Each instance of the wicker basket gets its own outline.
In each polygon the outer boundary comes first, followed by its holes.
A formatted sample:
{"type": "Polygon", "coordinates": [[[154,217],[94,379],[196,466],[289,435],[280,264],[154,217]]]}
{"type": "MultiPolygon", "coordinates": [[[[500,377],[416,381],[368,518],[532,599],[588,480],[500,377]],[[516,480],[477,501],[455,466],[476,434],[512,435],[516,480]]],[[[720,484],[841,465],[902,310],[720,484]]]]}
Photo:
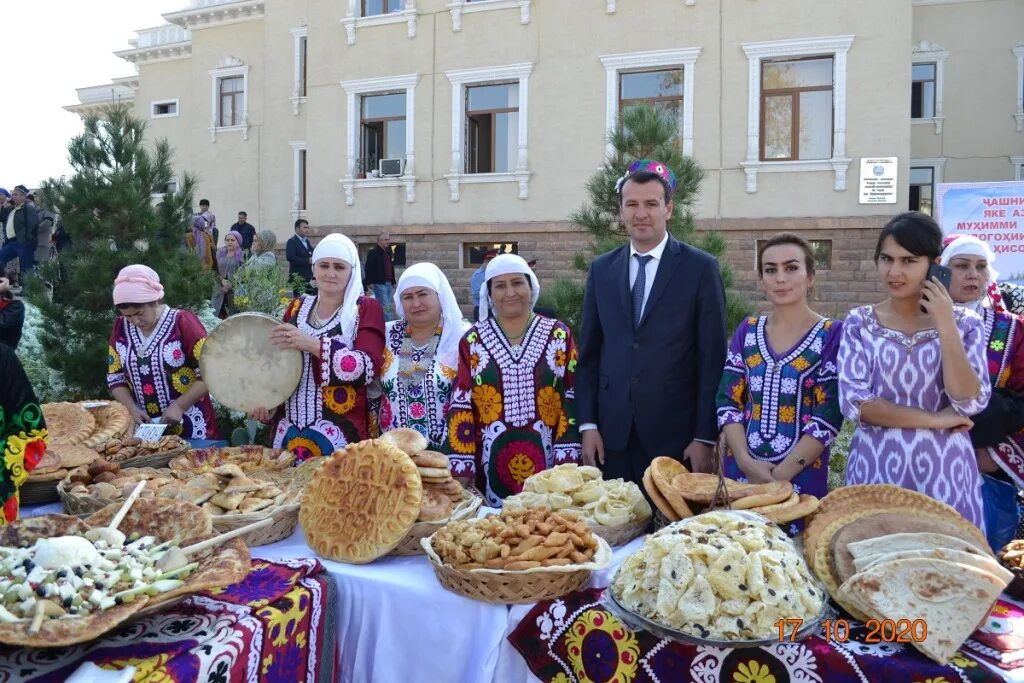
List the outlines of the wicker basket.
{"type": "Polygon", "coordinates": [[[159,469],[168,467],[170,460],[184,454],[189,449],[183,446],[178,448],[166,451],[149,454],[150,455],[137,456],[121,461],[110,461],[116,463],[121,469],[150,467],[159,469]]]}
{"type": "Polygon", "coordinates": [[[456,521],[474,516],[482,505],[482,499],[466,489],[463,494],[463,501],[455,507],[452,514],[449,518],[433,522],[415,522],[397,546],[387,554],[391,556],[409,556],[425,554],[425,550],[422,545],[421,540],[430,536],[450,522],[456,521]]]}
{"type": "Polygon", "coordinates": [[[212,516],[213,528],[215,532],[222,533],[240,528],[271,516],[274,522],[268,526],[260,528],[246,534],[241,537],[249,547],[271,544],[288,537],[294,532],[298,522],[300,503],[294,496],[290,501],[283,504],[253,513],[218,515],[212,516]]]}
{"type": "Polygon", "coordinates": [[[34,481],[29,480],[22,484],[19,489],[19,498],[21,506],[42,504],[54,502],[61,500],[58,489],[61,478],[56,478],[52,480],[34,481]]]}
{"type": "Polygon", "coordinates": [[[654,519],[654,527],[653,527],[655,531],[659,530],[667,526],[673,522],[666,517],[660,510],[655,507],[653,521],[654,519]]]}
{"type": "Polygon", "coordinates": [[[203,465],[214,465],[223,464],[222,455],[241,456],[237,458],[249,462],[257,461],[258,465],[255,469],[261,470],[270,469],[281,469],[290,467],[294,461],[294,456],[290,453],[281,449],[272,449],[259,446],[244,446],[240,447],[213,447],[201,449],[188,449],[168,463],[170,469],[180,472],[192,472],[199,469],[203,469],[203,465]]]}
{"type": "Polygon", "coordinates": [[[614,527],[592,524],[591,531],[596,535],[602,537],[611,547],[617,547],[625,545],[634,539],[644,534],[651,523],[651,517],[641,520],[614,527]]]}

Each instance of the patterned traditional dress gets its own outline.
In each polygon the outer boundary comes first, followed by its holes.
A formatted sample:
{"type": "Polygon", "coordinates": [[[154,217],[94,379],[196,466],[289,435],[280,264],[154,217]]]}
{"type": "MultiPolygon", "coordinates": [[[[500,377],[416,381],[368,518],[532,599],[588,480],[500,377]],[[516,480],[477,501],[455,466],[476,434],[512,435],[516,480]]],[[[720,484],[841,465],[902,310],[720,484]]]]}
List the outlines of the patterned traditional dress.
{"type": "Polygon", "coordinates": [[[45,453],[47,434],[43,415],[25,371],[12,349],[0,343],[0,402],[0,452],[3,456],[3,467],[0,471],[0,500],[3,504],[3,513],[0,517],[0,527],[17,519],[19,511],[19,490],[45,453]]]}
{"type": "MultiPolygon", "coordinates": [[[[828,464],[831,444],[842,424],[838,395],[837,358],[842,322],[826,319],[820,320],[789,350],[779,354],[771,347],[766,331],[768,316],[746,318],[739,326],[732,339],[716,401],[719,428],[735,423],[744,425],[749,452],[757,460],[777,465],[785,459],[805,434],[823,443],[824,450],[819,460],[805,469],[792,480],[796,491],[821,497],[827,493],[828,464]]],[[[730,452],[724,460],[725,476],[745,481],[745,476],[730,452]]]]}
{"type": "Polygon", "coordinates": [[[428,440],[431,449],[441,451],[446,447],[447,427],[446,417],[458,368],[447,366],[437,358],[437,345],[441,337],[440,327],[425,349],[416,349],[407,333],[407,320],[397,320],[387,323],[387,339],[381,373],[381,396],[378,410],[380,431],[384,432],[398,428],[411,428],[417,430],[428,440]]]}
{"type": "Polygon", "coordinates": [[[453,475],[457,477],[475,476],[478,487],[485,492],[489,506],[500,506],[506,496],[521,492],[524,480],[534,473],[562,463],[580,461],[581,445],[573,407],[576,349],[569,328],[559,321],[541,316],[534,316],[519,346],[511,345],[493,317],[475,324],[460,341],[460,360],[451,407],[448,413],[448,453],[452,462],[453,475]]]}
{"type": "MultiPolygon", "coordinates": [[[[991,309],[983,309],[983,315],[987,343],[986,348],[989,376],[993,389],[1007,388],[1018,393],[1024,392],[1024,325],[1018,317],[1005,312],[996,312],[991,309]]],[[[989,449],[989,453],[1005,475],[1018,489],[1024,489],[1024,429],[1010,435],[996,446],[989,449]]]]}
{"type": "MultiPolygon", "coordinates": [[[[120,387],[128,388],[138,405],[144,409],[150,418],[158,418],[167,407],[200,380],[199,358],[207,336],[205,328],[193,312],[165,307],[151,336],[145,339],[137,328],[120,315],[115,321],[108,351],[107,383],[110,390],[120,387]]],[[[181,435],[184,439],[219,439],[220,435],[209,394],[205,396],[184,411],[181,424],[169,427],[167,432],[181,435]]]]}
{"type": "Polygon", "coordinates": [[[349,444],[370,438],[370,433],[367,387],[373,380],[381,366],[384,344],[384,326],[383,313],[378,302],[370,297],[359,297],[356,317],[351,326],[342,324],[340,308],[321,328],[314,327],[310,321],[318,297],[305,295],[289,304],[284,315],[284,322],[293,324],[302,332],[320,340],[321,349],[320,359],[303,352],[303,368],[299,386],[284,405],[284,413],[276,427],[273,446],[294,451],[298,462],[313,457],[328,455],[349,444]]]}
{"type": "MultiPolygon", "coordinates": [[[[839,355],[840,403],[844,416],[859,424],[852,440],[846,474],[846,484],[890,483],[918,491],[953,506],[969,521],[984,530],[981,481],[974,451],[968,433],[942,430],[879,427],[860,422],[860,405],[880,397],[898,405],[936,412],[951,406],[958,414],[970,416],[986,407],[991,391],[990,382],[982,381],[978,395],[964,400],[952,400],[945,391],[942,377],[940,343],[936,329],[923,330],[911,335],[881,325],[872,306],[853,308],[844,323],[839,355]]],[[[981,316],[960,307],[954,307],[954,319],[964,343],[970,365],[983,380],[988,377],[985,353],[985,330],[981,316]]]]}

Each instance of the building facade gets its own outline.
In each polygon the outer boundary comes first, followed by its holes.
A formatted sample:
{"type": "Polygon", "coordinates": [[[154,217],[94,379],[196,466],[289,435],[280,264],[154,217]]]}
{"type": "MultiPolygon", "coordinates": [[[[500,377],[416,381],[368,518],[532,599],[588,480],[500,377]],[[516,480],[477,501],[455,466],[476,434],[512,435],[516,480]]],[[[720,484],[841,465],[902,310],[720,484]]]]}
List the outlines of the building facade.
{"type": "MultiPolygon", "coordinates": [[[[867,0],[853,4],[801,0],[194,0],[188,8],[165,15],[168,25],[139,31],[131,49],[117,53],[136,66],[137,76],[114,83],[133,91],[135,111],[149,122],[148,135],[167,138],[176,152],[175,169],[199,176],[198,194],[210,199],[222,225],[243,209],[252,223],[287,237],[296,218],[305,216],[320,234],[342,230],[367,247],[386,229],[409,263],[430,259],[446,270],[462,300],[482,248],[501,244],[536,258],[542,282],[576,274],[570,264],[585,238],[566,218],[585,200],[584,183],[605,158],[607,134],[622,109],[638,102],[653,102],[679,123],[680,144],[707,172],[695,209],[700,229],[721,231],[742,288],[755,295],[755,241],[785,228],[816,241],[822,270],[816,290],[818,310],[833,314],[879,298],[881,290],[871,257],[878,230],[888,216],[912,206],[928,210],[935,182],[1010,179],[1024,174],[1024,4],[1016,0],[867,0]],[[898,159],[895,204],[861,204],[860,160],[883,157],[898,159]],[[984,26],[986,41],[978,41],[971,25],[984,26]]],[[[83,90],[95,107],[106,85],[83,90]]]]}

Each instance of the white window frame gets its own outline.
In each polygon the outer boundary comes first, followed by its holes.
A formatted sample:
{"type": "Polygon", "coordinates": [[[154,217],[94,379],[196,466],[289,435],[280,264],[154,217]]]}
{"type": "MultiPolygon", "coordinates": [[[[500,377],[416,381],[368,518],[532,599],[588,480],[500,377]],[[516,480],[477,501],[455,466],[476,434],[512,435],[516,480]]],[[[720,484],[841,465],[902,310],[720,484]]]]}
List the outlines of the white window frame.
{"type": "MultiPolygon", "coordinates": [[[[606,131],[611,133],[617,125],[620,94],[619,89],[620,73],[667,67],[681,67],[683,71],[683,129],[679,132],[682,142],[682,153],[690,157],[693,153],[693,125],[695,64],[701,52],[701,47],[607,55],[599,57],[606,70],[606,131]]],[[[610,157],[614,151],[613,145],[609,141],[606,146],[606,155],[610,157]]]]}
{"type": "Polygon", "coordinates": [[[922,124],[933,123],[936,135],[942,134],[944,118],[943,101],[944,79],[944,63],[950,53],[937,44],[921,41],[913,46],[912,64],[934,63],[936,67],[935,78],[935,95],[934,116],[930,118],[923,118],[911,119],[912,124],[922,124]]]}
{"type": "MultiPolygon", "coordinates": [[[[617,11],[617,0],[606,0],[606,5],[607,7],[606,12],[609,14],[615,14],[617,11]]],[[[684,0],[682,5],[689,7],[695,6],[697,0],[684,0]]]]}
{"type": "Polygon", "coordinates": [[[348,8],[346,16],[341,21],[345,28],[348,45],[355,45],[356,29],[366,27],[403,23],[407,23],[407,36],[415,39],[417,32],[417,0],[405,0],[405,9],[400,12],[367,16],[361,16],[361,0],[348,0],[348,8]]]}
{"type": "Polygon", "coordinates": [[[341,85],[346,92],[347,106],[346,138],[347,142],[347,157],[346,176],[340,180],[345,194],[345,203],[349,206],[353,205],[356,188],[404,187],[407,203],[415,202],[415,183],[417,179],[415,175],[415,90],[421,75],[417,73],[400,76],[343,81],[341,85]],[[406,149],[403,176],[395,178],[355,178],[355,162],[359,152],[360,96],[378,93],[400,91],[404,90],[406,98],[406,149]]]}
{"type": "Polygon", "coordinates": [[[221,65],[208,71],[211,78],[211,123],[209,130],[212,142],[216,142],[217,133],[241,132],[244,140],[248,140],[248,131],[249,127],[248,112],[249,76],[250,66],[243,64],[237,59],[230,57],[222,61],[221,65]],[[243,102],[242,123],[234,126],[219,126],[219,111],[220,105],[219,88],[220,80],[226,78],[236,76],[243,76],[243,102]]]}
{"type": "Polygon", "coordinates": [[[739,163],[746,174],[746,193],[756,193],[758,172],[789,172],[832,171],[834,175],[834,191],[845,191],[848,167],[852,161],[846,154],[847,62],[847,54],[854,39],[853,35],[832,36],[749,43],[743,43],[742,47],[748,58],[748,110],[747,159],[739,163]],[[761,65],[764,60],[806,57],[829,54],[833,60],[833,123],[832,158],[818,160],[760,161],[760,127],[761,65]]]}
{"type": "MultiPolygon", "coordinates": [[[[911,172],[911,168],[930,167],[933,171],[932,181],[933,191],[933,207],[937,194],[937,185],[944,181],[944,169],[946,161],[946,157],[935,157],[931,158],[911,158],[908,167],[907,176],[908,198],[911,172]]],[[[909,201],[905,198],[903,206],[906,207],[909,201]]]]}
{"type": "Polygon", "coordinates": [[[308,95],[308,26],[300,26],[290,30],[293,40],[293,90],[290,100],[293,106],[293,114],[297,116],[300,110],[300,104],[306,102],[308,96],[301,94],[303,90],[303,66],[302,43],[306,40],[306,53],[305,57],[306,65],[307,81],[304,86],[308,95]]]}
{"type": "Polygon", "coordinates": [[[1010,156],[1010,161],[1014,169],[1014,179],[1018,181],[1024,181],[1024,156],[1010,156]]]}
{"type": "MultiPolygon", "coordinates": [[[[175,186],[174,192],[176,193],[180,187],[180,180],[178,176],[173,176],[168,182],[168,184],[173,183],[175,186]]],[[[157,192],[151,194],[151,199],[157,201],[162,201],[166,193],[161,193],[157,192]]]]}
{"type": "Polygon", "coordinates": [[[529,180],[532,174],[528,165],[528,105],[529,79],[534,63],[520,63],[501,66],[453,70],[444,72],[452,85],[452,158],[450,172],[444,176],[448,180],[451,202],[460,201],[460,187],[462,183],[472,184],[514,182],[518,184],[518,198],[524,200],[529,197],[529,180]],[[467,86],[513,81],[518,81],[518,132],[516,170],[508,172],[467,174],[464,167],[465,134],[465,99],[467,86]]]}
{"type": "Polygon", "coordinates": [[[1024,132],[1024,43],[1020,43],[1012,49],[1017,61],[1016,96],[1016,111],[1014,115],[1017,132],[1024,132]]]}
{"type": "Polygon", "coordinates": [[[179,116],[180,108],[179,98],[166,98],[168,99],[155,100],[151,101],[150,108],[150,119],[174,118],[179,116]],[[157,114],[155,111],[156,107],[160,105],[166,105],[169,104],[174,104],[174,112],[166,114],[157,114]]]}
{"type": "Polygon", "coordinates": [[[446,5],[452,18],[452,32],[458,32],[462,30],[462,15],[493,10],[510,9],[520,9],[520,25],[527,25],[530,21],[532,0],[453,0],[446,5]]]}
{"type": "Polygon", "coordinates": [[[307,211],[308,207],[302,207],[302,197],[304,188],[308,198],[308,155],[307,153],[306,178],[303,177],[302,158],[302,152],[307,152],[307,145],[305,141],[291,141],[289,144],[292,150],[293,168],[293,200],[290,212],[293,220],[307,217],[307,211]]]}

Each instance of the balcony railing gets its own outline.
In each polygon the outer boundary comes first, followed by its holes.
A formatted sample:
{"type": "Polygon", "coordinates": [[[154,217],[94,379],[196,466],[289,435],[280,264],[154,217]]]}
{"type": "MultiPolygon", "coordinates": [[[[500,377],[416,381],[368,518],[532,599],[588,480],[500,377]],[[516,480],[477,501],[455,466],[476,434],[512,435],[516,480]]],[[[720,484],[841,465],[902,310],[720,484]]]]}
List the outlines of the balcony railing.
{"type": "Polygon", "coordinates": [[[137,31],[137,38],[128,42],[139,49],[186,42],[191,41],[191,32],[188,30],[179,26],[171,24],[137,31]]]}

